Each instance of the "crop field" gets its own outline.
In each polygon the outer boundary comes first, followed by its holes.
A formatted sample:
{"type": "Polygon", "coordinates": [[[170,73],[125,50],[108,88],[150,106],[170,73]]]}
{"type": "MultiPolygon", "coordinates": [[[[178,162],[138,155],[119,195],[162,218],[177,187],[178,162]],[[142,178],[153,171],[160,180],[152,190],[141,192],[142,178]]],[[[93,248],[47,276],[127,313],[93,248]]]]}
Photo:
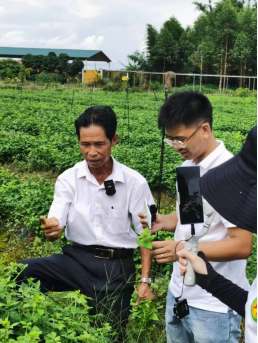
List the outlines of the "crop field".
{"type": "MultiPolygon", "coordinates": [[[[89,316],[86,301],[81,295],[75,292],[45,296],[32,284],[15,291],[12,277],[17,267],[11,263],[25,258],[45,256],[60,251],[65,242],[65,238],[53,243],[45,242],[39,220],[40,214],[47,215],[53,197],[55,179],[62,172],[82,160],[75,133],[74,120],[87,108],[94,105],[110,105],[117,114],[119,141],[113,152],[114,157],[120,162],[140,172],[147,180],[156,197],[159,181],[161,133],[157,126],[158,111],[164,100],[164,93],[112,93],[101,91],[49,89],[39,90],[25,89],[21,90],[0,89],[0,255],[2,262],[0,266],[0,341],[10,343],[21,337],[17,342],[114,342],[115,324],[100,316],[93,319],[89,316]],[[73,317],[66,316],[69,310],[73,317]]],[[[239,97],[209,96],[214,110],[213,132],[216,138],[223,141],[228,149],[234,154],[240,150],[248,132],[256,123],[256,99],[252,97],[238,98],[239,97]]],[[[153,270],[158,277],[153,286],[154,300],[152,304],[144,303],[133,309],[128,326],[128,336],[126,342],[165,342],[164,313],[167,287],[172,269],[171,265],[158,266],[154,265],[153,270]]],[[[183,158],[170,147],[166,145],[164,155],[161,211],[165,213],[169,212],[175,207],[175,168],[183,162],[183,158]]],[[[247,275],[250,283],[256,275],[256,238],[253,253],[248,260],[247,275]]],[[[169,234],[159,233],[159,239],[170,239],[169,234]]],[[[139,261],[139,254],[135,253],[135,260],[139,261]]]]}

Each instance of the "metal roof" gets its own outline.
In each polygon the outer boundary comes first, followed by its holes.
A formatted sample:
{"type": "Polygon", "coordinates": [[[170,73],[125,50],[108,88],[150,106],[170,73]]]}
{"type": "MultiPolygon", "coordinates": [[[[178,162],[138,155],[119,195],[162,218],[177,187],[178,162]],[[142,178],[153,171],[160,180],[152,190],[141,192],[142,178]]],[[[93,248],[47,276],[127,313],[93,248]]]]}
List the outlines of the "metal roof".
{"type": "Polygon", "coordinates": [[[26,54],[47,56],[49,52],[54,52],[57,56],[61,54],[62,53],[66,53],[71,59],[78,58],[82,60],[94,61],[107,62],[111,62],[111,60],[100,50],[86,50],[64,49],[56,49],[34,48],[29,48],[9,47],[0,47],[0,57],[21,58],[26,54]]]}

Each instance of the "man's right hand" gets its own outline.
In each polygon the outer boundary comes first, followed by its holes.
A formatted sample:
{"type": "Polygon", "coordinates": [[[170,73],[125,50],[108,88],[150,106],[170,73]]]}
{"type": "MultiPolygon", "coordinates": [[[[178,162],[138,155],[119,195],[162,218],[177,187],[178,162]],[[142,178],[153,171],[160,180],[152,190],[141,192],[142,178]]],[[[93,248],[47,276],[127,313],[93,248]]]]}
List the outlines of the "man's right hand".
{"type": "MultiPolygon", "coordinates": [[[[162,214],[161,216],[158,212],[156,215],[156,221],[152,223],[152,225],[150,229],[152,234],[163,229],[162,214]]],[[[141,212],[137,214],[140,218],[140,221],[144,230],[147,226],[148,227],[146,216],[147,215],[143,212],[141,212]]]]}
{"type": "Polygon", "coordinates": [[[59,225],[59,223],[58,219],[54,217],[48,219],[43,216],[40,216],[42,227],[44,231],[45,236],[48,240],[53,241],[57,240],[61,235],[62,229],[59,225]]]}

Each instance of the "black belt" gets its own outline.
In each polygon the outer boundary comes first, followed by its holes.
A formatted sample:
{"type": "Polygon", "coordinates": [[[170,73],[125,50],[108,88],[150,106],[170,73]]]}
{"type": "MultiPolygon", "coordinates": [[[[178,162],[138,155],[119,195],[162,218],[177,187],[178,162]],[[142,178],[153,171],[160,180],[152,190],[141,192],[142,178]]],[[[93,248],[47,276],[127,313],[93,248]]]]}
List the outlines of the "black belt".
{"type": "Polygon", "coordinates": [[[123,249],[104,247],[104,246],[91,245],[87,246],[88,245],[83,245],[73,242],[73,245],[79,247],[83,249],[87,252],[94,254],[95,258],[110,259],[120,259],[128,257],[133,257],[133,255],[134,249],[127,249],[123,248],[123,249]]]}

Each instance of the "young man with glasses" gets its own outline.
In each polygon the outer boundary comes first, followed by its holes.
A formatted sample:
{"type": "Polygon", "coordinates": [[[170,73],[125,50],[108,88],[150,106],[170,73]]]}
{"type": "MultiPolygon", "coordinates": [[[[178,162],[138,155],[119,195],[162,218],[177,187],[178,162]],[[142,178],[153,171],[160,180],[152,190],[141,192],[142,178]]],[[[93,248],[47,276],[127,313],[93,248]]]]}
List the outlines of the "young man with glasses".
{"type": "MultiPolygon", "coordinates": [[[[241,335],[240,327],[241,317],[235,313],[227,306],[198,286],[183,288],[183,298],[187,299],[190,309],[190,314],[182,319],[178,319],[174,314],[173,310],[176,298],[181,296],[183,280],[181,275],[175,252],[184,248],[184,242],[179,242],[185,239],[185,234],[190,234],[191,230],[190,225],[181,225],[179,218],[179,209],[177,203],[177,211],[167,215],[157,214],[157,218],[151,229],[152,233],[161,230],[175,232],[174,240],[167,241],[153,242],[153,255],[158,263],[174,262],[172,278],[169,287],[167,300],[166,317],[167,343],[174,343],[222,343],[226,342],[231,343],[239,342],[241,335]]],[[[188,91],[176,93],[171,96],[161,108],[158,120],[159,127],[166,130],[166,142],[175,148],[186,160],[182,165],[187,166],[200,165],[201,177],[210,169],[219,165],[230,159],[232,155],[226,148],[222,141],[217,141],[212,132],[212,107],[207,97],[198,92],[188,91]]],[[[199,240],[199,250],[203,251],[215,270],[248,291],[249,285],[245,275],[246,261],[251,252],[252,246],[252,234],[235,226],[217,214],[207,234],[199,240]]],[[[145,213],[139,213],[143,227],[147,227],[145,213]]],[[[203,224],[195,224],[196,235],[202,228],[203,224]]]]}

